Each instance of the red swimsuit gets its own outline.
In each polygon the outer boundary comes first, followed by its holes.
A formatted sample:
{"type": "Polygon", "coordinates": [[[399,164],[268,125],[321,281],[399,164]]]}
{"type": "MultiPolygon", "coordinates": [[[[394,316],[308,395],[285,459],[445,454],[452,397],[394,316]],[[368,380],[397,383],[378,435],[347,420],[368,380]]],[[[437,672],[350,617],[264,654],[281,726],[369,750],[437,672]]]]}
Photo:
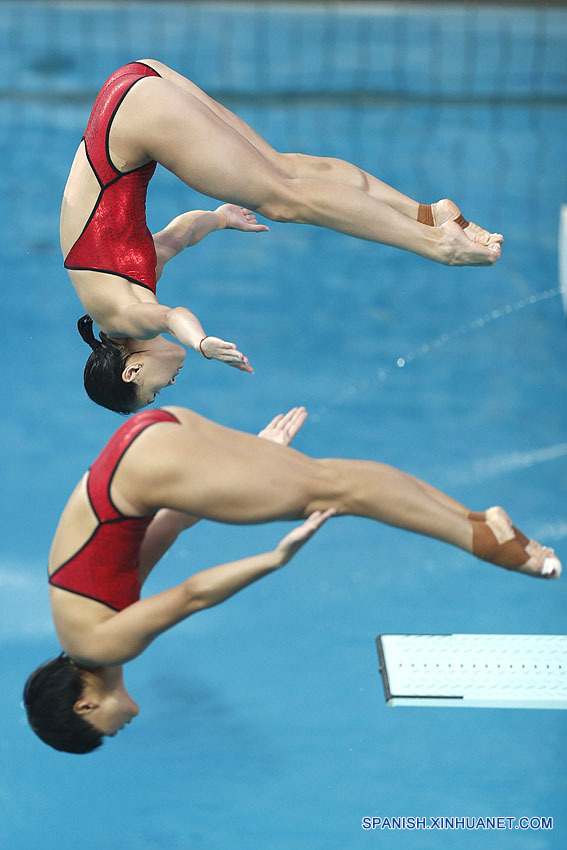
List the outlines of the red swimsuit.
{"type": "Polygon", "coordinates": [[[143,411],[130,419],[116,431],[89,470],[87,482],[87,490],[89,501],[98,521],[96,528],[84,545],[74,555],[55,570],[49,578],[49,584],[92,599],[119,611],[136,602],[140,594],[139,558],[142,541],[153,516],[129,517],[119,512],[111,501],[110,490],[113,477],[121,458],[137,436],[149,426],[158,422],[180,422],[174,415],[163,410],[143,411]]]}
{"type": "Polygon", "coordinates": [[[86,155],[100,186],[98,198],[82,232],[66,257],[64,265],[67,269],[99,271],[120,276],[156,292],[156,256],[153,238],[146,224],[145,207],[147,187],[157,165],[153,160],[134,170],[122,173],[111,162],[109,150],[109,138],[112,122],[121,103],[132,86],[147,76],[160,76],[156,71],[143,63],[135,62],[118,69],[104,84],[95,101],[84,136],[86,155]]]}

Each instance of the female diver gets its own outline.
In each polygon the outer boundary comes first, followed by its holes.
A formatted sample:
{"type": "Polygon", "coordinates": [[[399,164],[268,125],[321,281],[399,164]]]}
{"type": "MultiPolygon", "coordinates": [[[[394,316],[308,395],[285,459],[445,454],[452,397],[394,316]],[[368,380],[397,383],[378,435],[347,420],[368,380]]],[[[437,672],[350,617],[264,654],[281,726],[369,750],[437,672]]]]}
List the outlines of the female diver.
{"type": "Polygon", "coordinates": [[[501,507],[476,513],[417,478],[378,462],[337,459],[312,459],[288,446],[307,416],[303,407],[278,417],[257,437],[220,426],[186,409],[173,407],[137,413],[117,430],[73,492],[61,516],[49,558],[49,590],[54,624],[64,654],[35,670],[25,685],[24,700],[31,727],[45,742],[58,749],[82,754],[99,746],[103,736],[112,736],[139,712],[124,686],[122,665],[141,654],[157,636],[194,613],[221,602],[248,585],[284,565],[330,515],[359,515],[441,540],[499,566],[538,577],[559,578],[562,566],[552,551],[527,538],[515,528],[501,507]],[[227,523],[249,524],[308,518],[269,552],[204,570],[163,592],[140,600],[141,583],[182,531],[202,518],[227,523]]]}
{"type": "Polygon", "coordinates": [[[424,206],[353,165],[337,159],[278,153],[234,114],[211,99],[193,83],[156,60],[142,60],[122,67],[107,80],[97,97],[65,187],[60,224],[61,247],[68,273],[87,314],[79,323],[80,333],[93,350],[85,367],[85,386],[90,397],[99,404],[126,414],[150,403],[161,389],[174,381],[185,355],[183,347],[160,336],[168,332],[182,344],[243,371],[252,372],[246,357],[232,344],[206,334],[196,316],[184,307],[170,308],[157,302],[156,285],[165,262],[212,231],[226,227],[249,231],[268,230],[256,221],[251,209],[272,220],[312,224],[404,249],[447,265],[491,265],[500,257],[502,238],[464,220],[456,204],[446,199],[424,206]],[[145,219],[146,189],[158,162],[200,193],[230,202],[214,211],[192,211],[180,216],[152,237],[145,219]],[[101,329],[100,340],[93,334],[92,321],[101,329]]]}

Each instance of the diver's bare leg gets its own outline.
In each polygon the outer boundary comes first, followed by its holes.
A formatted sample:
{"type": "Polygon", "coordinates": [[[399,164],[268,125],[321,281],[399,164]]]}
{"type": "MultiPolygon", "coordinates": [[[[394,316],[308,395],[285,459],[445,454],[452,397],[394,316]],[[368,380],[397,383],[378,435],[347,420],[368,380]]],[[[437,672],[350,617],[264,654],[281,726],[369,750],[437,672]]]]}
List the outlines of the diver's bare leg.
{"type": "MultiPolygon", "coordinates": [[[[163,77],[194,96],[203,103],[219,118],[250,143],[277,168],[292,178],[316,179],[320,181],[351,186],[365,192],[372,197],[386,204],[414,221],[418,219],[419,203],[352,163],[333,157],[314,156],[301,153],[281,153],[274,148],[236,114],[212,98],[190,80],[156,60],[142,60],[157,70],[163,77]]],[[[448,221],[458,219],[462,213],[455,203],[446,198],[432,204],[432,224],[439,227],[448,221]]],[[[467,222],[465,233],[469,239],[486,245],[492,242],[503,242],[501,234],[492,234],[472,222],[467,222]]]]}
{"type": "Polygon", "coordinates": [[[300,178],[316,179],[326,182],[351,186],[367,193],[371,196],[410,218],[417,221],[418,202],[400,192],[352,163],[333,157],[314,156],[301,153],[283,153],[276,150],[239,116],[211,97],[192,81],[158,61],[145,59],[141,61],[155,68],[163,77],[191,94],[199,100],[232,129],[250,143],[269,161],[277,168],[292,178],[300,178]]]}
{"type": "Polygon", "coordinates": [[[447,265],[491,265],[500,255],[500,245],[483,246],[468,240],[453,222],[437,227],[430,227],[404,215],[361,189],[346,184],[336,185],[317,178],[292,177],[259,151],[255,146],[188,91],[162,78],[145,78],[128,93],[113,122],[110,139],[111,153],[130,164],[154,158],[195,190],[212,197],[241,204],[273,220],[313,224],[365,239],[404,249],[447,265]]]}
{"type": "Polygon", "coordinates": [[[541,576],[545,558],[551,551],[543,549],[535,555],[528,554],[498,516],[487,518],[483,522],[473,521],[434,495],[416,478],[388,465],[369,461],[334,459],[315,460],[296,451],[209,423],[200,417],[194,417],[194,426],[156,425],[142,434],[129,450],[122,464],[118,483],[127,498],[145,511],[164,506],[221,522],[246,524],[305,517],[316,510],[336,509],[337,513],[361,516],[444,541],[499,565],[541,576]]]}

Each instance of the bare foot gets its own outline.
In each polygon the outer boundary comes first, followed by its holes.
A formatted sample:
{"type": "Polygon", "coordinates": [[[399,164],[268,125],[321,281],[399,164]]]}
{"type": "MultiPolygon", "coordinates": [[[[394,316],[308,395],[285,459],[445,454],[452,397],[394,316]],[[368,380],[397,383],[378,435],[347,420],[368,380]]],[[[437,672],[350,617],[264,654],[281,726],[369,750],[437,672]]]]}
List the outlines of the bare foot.
{"type": "MultiPolygon", "coordinates": [[[[443,199],[431,205],[431,209],[435,226],[440,227],[449,221],[455,221],[462,216],[461,212],[457,205],[452,201],[448,199],[443,199]]],[[[463,231],[470,241],[487,246],[494,244],[500,244],[505,240],[501,233],[490,233],[473,222],[468,222],[465,227],[462,227],[463,231]]]]}
{"type": "Polygon", "coordinates": [[[501,242],[494,240],[485,245],[477,241],[472,241],[455,221],[451,220],[438,227],[442,234],[437,253],[438,261],[448,266],[489,266],[494,264],[499,258],[501,254],[501,242]]]}
{"type": "Polygon", "coordinates": [[[485,513],[485,523],[473,521],[473,554],[499,566],[535,577],[548,579],[559,578],[562,569],[560,561],[556,557],[553,549],[543,546],[536,541],[527,539],[522,533],[515,529],[507,513],[501,507],[491,507],[485,513]]]}

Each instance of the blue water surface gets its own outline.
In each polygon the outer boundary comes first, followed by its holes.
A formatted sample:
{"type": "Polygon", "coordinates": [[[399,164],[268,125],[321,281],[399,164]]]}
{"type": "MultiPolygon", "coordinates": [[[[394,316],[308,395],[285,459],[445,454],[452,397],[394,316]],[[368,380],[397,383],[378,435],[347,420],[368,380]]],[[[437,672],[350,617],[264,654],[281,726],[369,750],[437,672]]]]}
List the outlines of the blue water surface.
{"type": "MultiPolygon", "coordinates": [[[[49,751],[29,730],[20,704],[22,684],[34,666],[59,651],[49,614],[45,576],[50,542],[62,507],[77,480],[120,421],[88,401],[81,386],[85,347],[73,328],[81,310],[62,267],[58,243],[58,215],[62,188],[89,111],[89,97],[119,63],[154,55],[218,93],[278,149],[345,157],[421,201],[453,196],[467,216],[506,235],[503,258],[491,269],[449,269],[392,249],[309,227],[273,223],[269,234],[215,233],[169,266],[159,287],[163,302],[190,306],[210,332],[236,341],[256,369],[252,377],[188,354],[184,373],[160,400],[185,405],[226,424],[252,432],[292,405],[305,404],[311,414],[295,445],[313,456],[346,456],[386,461],[422,477],[476,509],[502,503],[525,531],[567,555],[566,332],[557,271],[558,216],[566,197],[565,10],[371,7],[330,15],[327,7],[196,4],[0,4],[0,27],[8,39],[0,114],[3,293],[3,545],[0,557],[2,669],[1,846],[30,850],[352,850],[371,847],[559,850],[567,845],[564,711],[387,708],[374,643],[377,633],[564,633],[566,581],[545,583],[496,569],[446,545],[357,518],[334,520],[289,566],[218,607],[177,626],[128,667],[126,683],[141,707],[140,718],[98,752],[82,758],[49,751]],[[553,830],[362,830],[364,816],[553,817],[553,830]]],[[[201,523],[175,545],[146,585],[147,594],[168,587],[201,568],[272,547],[287,527],[234,528],[201,523]]],[[[156,231],[182,210],[212,206],[159,167],[147,198],[149,226],[156,231]]]]}

